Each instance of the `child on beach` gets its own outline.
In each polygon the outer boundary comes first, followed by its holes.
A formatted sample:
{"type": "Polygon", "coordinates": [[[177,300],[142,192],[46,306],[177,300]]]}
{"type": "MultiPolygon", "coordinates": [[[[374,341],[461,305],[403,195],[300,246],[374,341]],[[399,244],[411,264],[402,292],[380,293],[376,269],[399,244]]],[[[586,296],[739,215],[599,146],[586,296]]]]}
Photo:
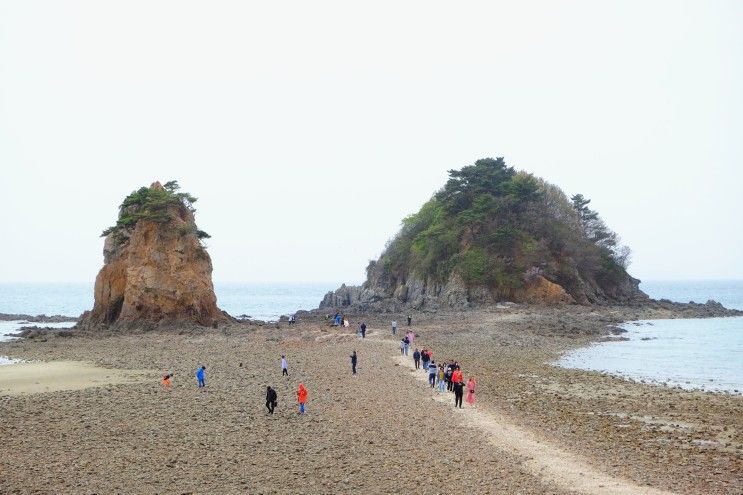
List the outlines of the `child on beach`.
{"type": "Polygon", "coordinates": [[[205,370],[206,370],[205,366],[201,366],[197,371],[196,373],[196,377],[198,382],[198,388],[204,388],[205,386],[205,370]]]}
{"type": "Polygon", "coordinates": [[[304,385],[300,382],[297,393],[297,398],[299,405],[299,413],[304,415],[305,409],[305,404],[307,400],[308,394],[307,390],[304,385]]]}
{"type": "Polygon", "coordinates": [[[171,380],[172,374],[165,374],[161,382],[163,387],[167,390],[169,390],[171,386],[171,380]]]}
{"type": "Polygon", "coordinates": [[[470,377],[467,384],[467,395],[465,400],[470,406],[474,406],[475,402],[475,393],[476,383],[474,377],[470,377]]]}

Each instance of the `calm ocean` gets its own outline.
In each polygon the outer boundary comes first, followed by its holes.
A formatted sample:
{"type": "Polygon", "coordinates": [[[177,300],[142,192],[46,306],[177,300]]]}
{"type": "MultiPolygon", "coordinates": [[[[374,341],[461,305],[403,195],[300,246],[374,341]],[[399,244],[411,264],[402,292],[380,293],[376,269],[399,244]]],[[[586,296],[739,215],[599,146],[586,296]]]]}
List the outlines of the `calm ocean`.
{"type": "MultiPolygon", "coordinates": [[[[630,340],[598,343],[570,352],[557,361],[558,366],[597,371],[625,378],[670,386],[738,394],[743,393],[743,317],[721,318],[677,320],[654,320],[624,323],[623,327],[628,331],[621,336],[630,340]]],[[[679,302],[705,302],[709,299],[716,300],[728,308],[743,309],[743,281],[653,281],[641,284],[641,288],[653,298],[664,298],[679,302]]]]}
{"type": "MultiPolygon", "coordinates": [[[[214,283],[219,307],[234,316],[245,314],[255,319],[272,320],[300,309],[316,309],[325,293],[338,287],[341,283],[214,283]]],[[[93,308],[93,284],[75,283],[0,283],[0,313],[13,314],[79,316],[83,311],[93,308]]]]}

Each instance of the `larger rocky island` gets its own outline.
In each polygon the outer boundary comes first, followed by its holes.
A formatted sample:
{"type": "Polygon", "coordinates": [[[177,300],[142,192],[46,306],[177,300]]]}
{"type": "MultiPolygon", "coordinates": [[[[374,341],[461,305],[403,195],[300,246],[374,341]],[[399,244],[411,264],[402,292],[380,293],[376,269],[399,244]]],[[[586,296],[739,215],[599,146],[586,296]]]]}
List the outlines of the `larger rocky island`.
{"type": "Polygon", "coordinates": [[[370,262],[366,270],[367,278],[361,286],[343,286],[323,297],[319,309],[336,309],[366,312],[416,310],[461,309],[490,306],[500,302],[528,303],[541,305],[572,304],[586,305],[659,306],[687,316],[712,316],[737,314],[712,301],[705,304],[678,304],[667,301],[653,301],[639,289],[640,281],[627,273],[630,249],[622,245],[617,234],[608,228],[597,212],[589,208],[590,201],[578,193],[569,198],[560,188],[530,174],[507,166],[503,158],[489,158],[450,172],[450,180],[417,212],[404,219],[400,231],[388,243],[380,258],[370,262]]]}

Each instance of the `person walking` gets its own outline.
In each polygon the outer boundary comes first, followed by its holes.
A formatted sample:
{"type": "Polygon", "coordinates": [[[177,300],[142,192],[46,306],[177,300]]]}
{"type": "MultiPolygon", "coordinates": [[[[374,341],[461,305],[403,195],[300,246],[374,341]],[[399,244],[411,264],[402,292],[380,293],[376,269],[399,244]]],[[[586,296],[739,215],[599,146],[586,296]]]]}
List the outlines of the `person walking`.
{"type": "Polygon", "coordinates": [[[356,375],[357,358],[357,354],[355,350],[354,350],[350,357],[351,360],[352,372],[353,375],[356,375]]]}
{"type": "Polygon", "coordinates": [[[455,382],[453,386],[453,388],[455,396],[455,408],[457,407],[462,408],[462,404],[463,392],[464,387],[462,382],[455,382]]]}
{"type": "Polygon", "coordinates": [[[205,370],[206,370],[205,366],[201,366],[196,372],[196,376],[198,384],[198,388],[204,388],[205,386],[205,370]]]}
{"type": "Polygon", "coordinates": [[[410,342],[407,336],[403,339],[404,347],[404,355],[407,356],[408,356],[410,344],[410,342]]]}
{"type": "Polygon", "coordinates": [[[407,326],[411,326],[412,322],[412,317],[413,316],[409,315],[407,317],[407,326]]]}
{"type": "Polygon", "coordinates": [[[416,370],[419,369],[420,365],[421,354],[417,348],[414,351],[413,356],[415,368],[416,370]]]}
{"type": "Polygon", "coordinates": [[[400,342],[400,347],[401,355],[405,356],[405,343],[403,338],[400,342]]]}
{"type": "Polygon", "coordinates": [[[428,366],[429,358],[428,351],[424,348],[421,352],[422,369],[426,371],[428,370],[428,366]]]}
{"type": "Polygon", "coordinates": [[[362,321],[360,328],[361,328],[361,332],[362,338],[365,338],[366,331],[367,327],[365,323],[363,322],[362,321]]]}
{"type": "Polygon", "coordinates": [[[445,376],[447,391],[452,391],[452,381],[453,367],[453,363],[450,363],[446,366],[445,371],[445,376]]]}
{"type": "Polygon", "coordinates": [[[277,404],[277,395],[276,391],[269,386],[267,386],[266,399],[266,405],[269,414],[273,414],[275,408],[277,404]]]}
{"type": "Polygon", "coordinates": [[[392,333],[393,336],[396,335],[397,327],[397,322],[393,320],[391,323],[392,333]]]}
{"type": "Polygon", "coordinates": [[[297,394],[297,398],[299,406],[299,413],[304,415],[305,409],[305,405],[308,397],[308,393],[306,388],[305,388],[304,384],[300,383],[298,389],[297,394]]]}
{"type": "Polygon", "coordinates": [[[439,393],[440,393],[444,392],[446,383],[445,374],[445,367],[443,364],[439,366],[437,378],[438,380],[437,385],[438,383],[438,389],[439,393]]]}
{"type": "Polygon", "coordinates": [[[458,383],[463,385],[463,375],[461,370],[455,363],[455,368],[452,374],[452,381],[455,385],[456,384],[458,383]]]}
{"type": "Polygon", "coordinates": [[[470,377],[467,383],[467,392],[466,401],[470,406],[474,406],[475,402],[475,395],[476,383],[474,377],[470,377]]]}
{"type": "Polygon", "coordinates": [[[429,376],[428,378],[431,389],[435,387],[436,378],[438,370],[438,366],[436,364],[432,359],[428,367],[429,376]]]}
{"type": "Polygon", "coordinates": [[[282,355],[281,360],[282,377],[283,376],[288,376],[288,364],[286,359],[284,355],[282,355]]]}

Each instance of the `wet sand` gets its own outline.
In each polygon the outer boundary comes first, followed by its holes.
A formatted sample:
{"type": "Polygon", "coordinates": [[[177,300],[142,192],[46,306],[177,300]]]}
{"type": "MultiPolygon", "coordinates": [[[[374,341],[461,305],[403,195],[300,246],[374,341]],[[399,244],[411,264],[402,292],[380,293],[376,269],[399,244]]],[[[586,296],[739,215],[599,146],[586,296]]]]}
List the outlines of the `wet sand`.
{"type": "Polygon", "coordinates": [[[391,338],[386,317],[368,317],[370,332],[364,341],[311,316],[294,326],[242,326],[182,335],[151,333],[23,341],[0,344],[0,354],[29,359],[88,361],[109,369],[154,371],[150,381],[29,395],[0,397],[0,439],[7,454],[0,457],[3,493],[393,493],[593,493],[621,486],[625,493],[741,493],[743,399],[629,383],[589,372],[559,369],[545,364],[565,350],[597,338],[598,331],[621,316],[581,309],[566,311],[515,308],[462,314],[414,315],[415,346],[430,346],[436,359],[457,359],[479,381],[476,409],[455,412],[450,394],[438,397],[399,359],[399,337],[391,338]],[[297,415],[295,390],[301,380],[310,391],[306,415],[297,415]],[[280,397],[276,415],[265,414],[265,385],[275,386],[280,397]],[[197,390],[194,375],[197,365],[207,366],[207,390],[197,390]],[[173,388],[167,392],[158,384],[161,373],[174,372],[173,388]],[[358,375],[351,376],[349,355],[354,348],[359,354],[358,375]],[[290,377],[281,377],[280,354],[288,358],[290,377]],[[542,454],[528,450],[543,444],[542,454]]]}
{"type": "MultiPolygon", "coordinates": [[[[0,366],[0,395],[18,395],[81,389],[141,381],[146,379],[147,372],[137,371],[125,371],[114,369],[106,369],[85,362],[67,361],[55,362],[34,362],[0,366]]],[[[151,381],[153,373],[148,373],[151,381]]]]}

